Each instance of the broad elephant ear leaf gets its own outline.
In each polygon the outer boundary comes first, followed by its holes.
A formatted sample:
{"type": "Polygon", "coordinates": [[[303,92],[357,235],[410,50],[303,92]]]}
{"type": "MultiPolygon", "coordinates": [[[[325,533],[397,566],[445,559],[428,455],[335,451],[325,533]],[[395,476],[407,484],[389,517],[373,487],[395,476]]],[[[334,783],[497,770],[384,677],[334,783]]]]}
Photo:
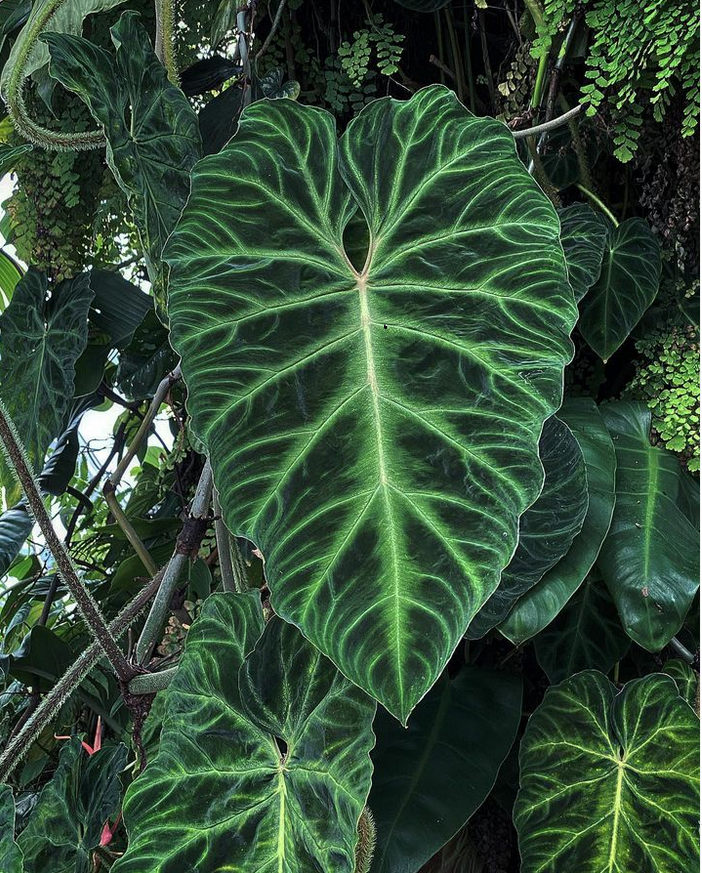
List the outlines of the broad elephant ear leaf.
{"type": "Polygon", "coordinates": [[[42,790],[39,800],[17,842],[24,854],[24,873],[73,873],[92,870],[93,864],[92,852],[99,844],[104,824],[119,808],[121,789],[119,774],[126,765],[126,747],[122,745],[102,749],[89,756],[83,751],[79,738],[72,738],[61,752],[58,767],[51,780],[42,790]]]}
{"type": "Polygon", "coordinates": [[[576,301],[580,301],[600,276],[606,244],[609,237],[610,229],[607,219],[600,213],[594,211],[588,204],[577,203],[559,211],[561,223],[561,239],[568,268],[569,279],[575,295],[576,301]]]}
{"type": "Polygon", "coordinates": [[[699,586],[699,531],[688,515],[690,508],[687,476],[675,455],[650,443],[651,413],[644,403],[612,402],[600,408],[613,441],[617,457],[616,504],[611,526],[601,550],[598,566],[617,606],[622,623],[630,637],[648,651],[660,651],[680,629],[699,586]]]}
{"type": "Polygon", "coordinates": [[[582,527],[565,556],[531,589],[522,596],[499,628],[501,633],[517,646],[533,637],[551,623],[582,583],[594,565],[611,522],[615,503],[615,481],[616,459],[613,443],[597,406],[591,398],[567,398],[558,414],[569,427],[580,445],[586,465],[588,496],[588,508],[582,527]]]}
{"type": "Polygon", "coordinates": [[[5,873],[24,873],[22,853],[14,838],[15,824],[15,804],[12,790],[9,785],[0,784],[0,869],[5,873]]]}
{"type": "Polygon", "coordinates": [[[644,220],[636,217],[625,221],[615,229],[610,230],[605,249],[601,272],[597,281],[587,294],[581,305],[581,316],[578,325],[583,337],[590,347],[605,361],[622,345],[654,300],[658,291],[661,269],[660,245],[657,238],[644,220]]]}
{"type": "Polygon", "coordinates": [[[597,669],[606,674],[628,651],[631,641],[622,627],[616,608],[608,591],[597,571],[592,571],[558,615],[534,640],[535,653],[539,664],[553,684],[585,669],[597,669]]]}
{"type": "Polygon", "coordinates": [[[374,765],[373,784],[369,804],[377,826],[377,840],[372,873],[403,873],[417,870],[451,839],[482,803],[493,787],[500,767],[512,747],[521,718],[521,682],[518,676],[483,668],[466,667],[451,680],[444,675],[413,712],[406,730],[382,710],[378,711],[374,725],[377,742],[372,756],[374,765]]]}
{"type": "MultiPolygon", "coordinates": [[[[50,287],[44,275],[30,269],[16,286],[11,303],[0,317],[0,395],[22,439],[30,462],[36,471],[42,463],[49,445],[60,433],[66,419],[74,393],[75,364],[86,345],[88,329],[88,310],[93,294],[86,274],[50,287]]],[[[7,486],[9,473],[5,473],[2,484],[7,486]]]]}
{"type": "Polygon", "coordinates": [[[166,274],[161,259],[163,248],[179,217],[189,192],[191,169],[202,153],[197,117],[182,91],[169,82],[165,69],[154,53],[149,38],[136,13],[126,12],[110,30],[115,51],[113,55],[81,37],[50,33],[43,36],[51,55],[50,71],[52,76],[86,103],[95,119],[104,127],[107,140],[107,161],[119,186],[127,196],[144,248],[156,299],[161,311],[165,312],[166,274]]]}
{"type": "Polygon", "coordinates": [[[699,720],[679,695],[673,679],[658,673],[627,683],[620,692],[604,675],[587,670],[550,689],[527,725],[520,752],[520,788],[513,816],[518,833],[523,873],[559,873],[574,870],[588,873],[640,871],[644,873],[687,873],[699,867],[699,720]]]}
{"type": "Polygon", "coordinates": [[[117,873],[179,873],[196,868],[207,857],[207,869],[268,870],[289,873],[311,870],[353,873],[357,825],[371,786],[374,702],[346,679],[291,626],[274,617],[264,628],[259,591],[241,595],[217,594],[210,596],[189,632],[177,675],[164,693],[165,715],[158,754],[126,793],[124,814],[130,842],[126,854],[111,868],[117,873]]]}
{"type": "Polygon", "coordinates": [[[475,613],[494,590],[516,544],[519,517],[537,497],[544,479],[536,448],[542,425],[560,403],[563,367],[572,354],[569,336],[575,314],[554,210],[517,159],[512,135],[497,121],[471,116],[446,88],[425,88],[405,103],[385,98],[372,103],[352,122],[339,143],[331,114],[287,100],[259,102],[247,107],[232,143],[195,167],[192,195],[164,256],[172,267],[169,307],[174,347],[181,353],[194,429],[207,447],[229,530],[256,543],[264,554],[272,604],[279,615],[293,623],[348,676],[403,721],[439,675],[475,613]],[[356,270],[343,247],[344,230],[359,208],[371,233],[365,266],[356,270]]]}
{"type": "Polygon", "coordinates": [[[499,586],[470,624],[467,635],[471,639],[479,639],[504,619],[521,596],[531,589],[566,554],[582,527],[588,508],[588,494],[586,468],[583,453],[575,437],[566,424],[554,416],[545,423],[539,446],[539,452],[545,475],[544,486],[539,497],[520,519],[519,542],[514,556],[502,574],[499,586]]]}
{"type": "Polygon", "coordinates": [[[699,715],[699,675],[690,665],[679,659],[671,659],[666,662],[663,668],[663,672],[672,677],[675,681],[681,696],[699,715]]]}

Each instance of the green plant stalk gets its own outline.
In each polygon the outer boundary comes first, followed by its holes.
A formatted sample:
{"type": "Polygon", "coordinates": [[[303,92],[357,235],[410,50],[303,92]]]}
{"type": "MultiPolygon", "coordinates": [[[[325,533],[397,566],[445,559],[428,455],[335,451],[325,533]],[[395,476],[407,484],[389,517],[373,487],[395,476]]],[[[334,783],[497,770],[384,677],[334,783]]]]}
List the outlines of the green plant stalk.
{"type": "Polygon", "coordinates": [[[534,22],[538,28],[543,27],[544,23],[543,12],[542,8],[538,0],[525,0],[525,5],[530,13],[534,22]]]}
{"type": "Polygon", "coordinates": [[[469,91],[469,105],[471,112],[476,113],[476,102],[475,85],[472,66],[472,57],[470,41],[470,31],[468,15],[468,5],[466,1],[463,4],[463,15],[465,46],[465,70],[467,78],[467,83],[469,91]]]}
{"type": "Polygon", "coordinates": [[[156,32],[154,50],[157,56],[166,67],[168,77],[172,84],[179,87],[180,81],[175,51],[174,0],[155,0],[156,32]]]}
{"type": "Polygon", "coordinates": [[[537,70],[537,75],[530,105],[532,109],[536,110],[540,106],[550,57],[550,52],[547,52],[540,58],[537,70]]]}
{"type": "Polygon", "coordinates": [[[106,140],[103,131],[99,130],[82,133],[59,133],[43,127],[30,119],[24,100],[25,68],[39,37],[65,0],[47,0],[30,28],[22,31],[20,36],[21,42],[16,60],[8,80],[5,98],[11,120],[17,132],[31,142],[49,150],[68,151],[89,150],[104,147],[106,140]]]}
{"type": "Polygon", "coordinates": [[[212,470],[208,460],[201,474],[191,505],[190,515],[177,541],[175,551],[166,569],[160,586],[135,648],[135,657],[138,663],[144,664],[150,656],[153,646],[157,643],[169,610],[172,597],[184,567],[189,559],[193,545],[187,532],[188,522],[200,523],[207,517],[212,491],[212,470]]]}
{"type": "Polygon", "coordinates": [[[591,190],[580,183],[577,183],[576,187],[602,211],[612,222],[615,227],[619,227],[619,221],[611,211],[597,195],[591,190]]]}
{"type": "Polygon", "coordinates": [[[556,118],[530,128],[521,130],[514,131],[513,135],[515,139],[522,139],[537,135],[557,128],[570,122],[576,116],[580,113],[582,107],[578,105],[564,114],[556,118]]]}
{"type": "Polygon", "coordinates": [[[213,504],[215,515],[215,531],[220,570],[222,581],[223,591],[230,593],[240,593],[241,590],[234,573],[230,543],[230,534],[222,518],[222,509],[216,489],[213,489],[213,504]]]}
{"type": "Polygon", "coordinates": [[[165,689],[170,683],[177,672],[178,667],[176,666],[158,672],[152,673],[141,674],[135,677],[129,684],[129,692],[135,695],[140,695],[153,694],[165,689]]]}
{"type": "MultiPolygon", "coordinates": [[[[434,14],[435,29],[436,31],[439,59],[444,60],[444,46],[440,15],[437,10],[434,14]]],[[[440,74],[440,80],[442,85],[446,84],[445,72],[439,66],[440,74]]]]}
{"type": "Polygon", "coordinates": [[[458,98],[461,103],[465,103],[465,86],[462,61],[456,33],[450,7],[446,6],[444,9],[445,18],[451,47],[452,63],[455,75],[456,88],[458,98]]]}
{"type": "Polygon", "coordinates": [[[123,531],[127,539],[142,562],[147,571],[150,575],[154,575],[158,568],[148,550],[119,504],[113,487],[110,483],[106,483],[103,493],[109,508],[117,523],[123,531]]]}
{"type": "MultiPolygon", "coordinates": [[[[10,740],[0,758],[0,783],[4,782],[29,751],[34,741],[55,716],[63,704],[100,660],[103,656],[102,647],[97,643],[93,643],[83,653],[42,700],[35,712],[16,735],[10,740]]],[[[158,573],[149,584],[142,589],[130,603],[126,605],[108,627],[111,634],[117,639],[126,631],[143,610],[156,591],[161,581],[162,573],[158,573]]]]}
{"type": "Polygon", "coordinates": [[[5,448],[11,466],[18,478],[26,498],[28,507],[39,525],[47,545],[54,558],[59,574],[69,589],[93,637],[97,640],[119,678],[123,681],[129,681],[134,674],[134,670],[112,636],[95,600],[79,579],[67,550],[56,534],[18,436],[4,404],[0,400],[0,438],[5,448]]]}
{"type": "Polygon", "coordinates": [[[674,635],[669,643],[670,646],[682,660],[689,664],[693,664],[695,659],[692,652],[690,652],[674,635]]]}

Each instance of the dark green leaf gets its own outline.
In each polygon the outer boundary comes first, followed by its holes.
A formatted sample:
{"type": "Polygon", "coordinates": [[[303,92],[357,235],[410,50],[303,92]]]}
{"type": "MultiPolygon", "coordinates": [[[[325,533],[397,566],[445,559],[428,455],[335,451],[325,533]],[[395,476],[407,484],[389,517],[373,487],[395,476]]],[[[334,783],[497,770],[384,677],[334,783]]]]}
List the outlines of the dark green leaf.
{"type": "Polygon", "coordinates": [[[258,83],[264,96],[270,99],[279,99],[284,98],[297,99],[300,93],[300,85],[296,80],[284,81],[284,71],[280,68],[276,68],[270,70],[262,77],[258,83]]]}
{"type": "Polygon", "coordinates": [[[581,317],[578,324],[583,337],[593,350],[605,361],[621,346],[657,295],[661,270],[660,243],[645,221],[639,218],[632,218],[610,230],[599,278],[581,303],[581,317]]]}
{"type": "Polygon", "coordinates": [[[264,628],[259,593],[254,591],[242,595],[212,594],[189,632],[177,674],[165,692],[165,715],[158,754],[128,790],[124,810],[130,845],[124,857],[113,866],[113,873],[180,873],[206,865],[207,870],[275,871],[290,873],[305,871],[353,872],[358,820],[370,789],[373,702],[342,675],[291,626],[274,617],[264,628]]]}
{"type": "Polygon", "coordinates": [[[197,61],[181,72],[181,87],[184,93],[189,96],[196,96],[218,88],[226,81],[241,72],[241,65],[221,55],[215,54],[197,61]]]}
{"type": "Polygon", "coordinates": [[[373,753],[374,773],[369,805],[377,825],[377,844],[372,873],[414,873],[455,834],[482,803],[494,785],[499,768],[513,744],[521,717],[521,680],[512,674],[467,666],[452,681],[444,676],[430,691],[411,716],[408,728],[404,729],[382,710],[378,711],[374,725],[377,742],[373,753]]]}
{"type": "Polygon", "coordinates": [[[50,629],[41,625],[35,625],[25,637],[20,646],[11,656],[9,667],[10,675],[27,685],[33,686],[44,691],[52,686],[57,676],[61,675],[72,663],[74,659],[70,646],[50,629]]]}
{"type": "Polygon", "coordinates": [[[671,676],[675,681],[681,696],[696,712],[699,708],[698,699],[699,675],[690,665],[679,659],[672,659],[665,662],[663,669],[664,673],[671,676]]]}
{"type": "Polygon", "coordinates": [[[0,578],[3,577],[19,553],[23,545],[33,528],[34,522],[23,504],[19,504],[0,514],[0,578]]]}
{"type": "Polygon", "coordinates": [[[117,273],[104,270],[93,269],[90,273],[90,285],[95,295],[92,302],[89,319],[92,325],[98,330],[106,334],[114,348],[122,348],[130,343],[135,332],[153,306],[153,300],[133,284],[117,273]]]}
{"type": "Polygon", "coordinates": [[[246,109],[235,137],[222,153],[203,160],[195,170],[192,196],[165,255],[172,267],[170,311],[173,345],[181,354],[195,433],[208,447],[228,529],[254,542],[263,553],[275,612],[296,625],[350,677],[403,721],[439,675],[475,613],[494,589],[515,548],[519,518],[538,496],[543,475],[537,452],[541,427],[561,401],[563,365],[572,355],[568,335],[575,315],[554,209],[517,158],[512,136],[499,121],[471,116],[449,90],[433,85],[407,101],[377,100],[355,118],[338,144],[332,115],[290,100],[259,101],[246,109]],[[343,248],[344,228],[358,207],[370,227],[370,255],[362,272],[355,271],[343,248]]]}
{"type": "Polygon", "coordinates": [[[176,366],[178,359],[169,342],[168,332],[159,321],[155,313],[150,311],[137,329],[131,342],[121,353],[116,379],[120,391],[130,400],[142,400],[153,396],[161,380],[176,366]]]}
{"type": "Polygon", "coordinates": [[[595,211],[586,204],[578,203],[559,211],[561,223],[561,238],[568,267],[569,277],[577,302],[581,300],[596,281],[600,275],[606,243],[609,237],[610,227],[607,219],[600,213],[595,211]]]}
{"type": "Polygon", "coordinates": [[[220,151],[235,133],[239,117],[242,110],[242,89],[233,84],[206,104],[200,112],[198,117],[203,146],[203,153],[207,155],[214,154],[220,151]]]}
{"type": "Polygon", "coordinates": [[[502,634],[517,645],[533,637],[553,620],[581,584],[594,565],[611,522],[615,501],[615,478],[616,460],[613,444],[598,408],[592,399],[586,398],[567,398],[558,414],[571,429],[582,450],[586,467],[589,499],[587,514],[580,532],[565,556],[529,591],[521,597],[499,629],[502,634]]]}
{"type": "Polygon", "coordinates": [[[19,836],[18,843],[24,854],[24,873],[89,873],[93,870],[92,851],[98,846],[103,826],[119,807],[121,791],[119,774],[126,764],[126,748],[122,745],[102,749],[90,756],[84,751],[78,738],[68,741],[61,753],[58,767],[51,781],[44,788],[27,826],[19,836]]]}
{"type": "Polygon", "coordinates": [[[598,564],[627,632],[634,641],[649,651],[661,650],[679,630],[699,586],[699,532],[687,515],[690,506],[687,491],[690,478],[674,454],[650,444],[651,413],[644,403],[612,402],[600,407],[613,441],[617,457],[616,504],[611,526],[603,545],[598,564]]]}
{"type": "Polygon", "coordinates": [[[419,12],[428,13],[434,12],[440,10],[450,2],[450,0],[395,0],[399,5],[410,10],[419,12]]]}
{"type": "Polygon", "coordinates": [[[504,619],[520,597],[532,588],[568,551],[582,527],[588,508],[588,491],[585,461],[580,445],[567,425],[554,416],[546,422],[539,446],[540,457],[545,473],[544,486],[539,497],[520,519],[519,542],[513,558],[502,574],[498,588],[484,605],[469,627],[467,636],[471,639],[480,638],[504,619]]]}
{"type": "Polygon", "coordinates": [[[86,345],[88,328],[87,317],[89,305],[93,295],[86,274],[50,287],[44,275],[30,269],[17,285],[11,303],[0,318],[0,390],[4,402],[24,443],[30,463],[36,468],[41,465],[49,445],[61,432],[74,394],[74,370],[76,361],[86,345]]]}
{"type": "Polygon", "coordinates": [[[5,873],[24,873],[23,866],[22,853],[14,839],[15,819],[15,804],[12,790],[9,785],[0,784],[0,869],[5,873]]]}
{"type": "Polygon", "coordinates": [[[556,683],[582,670],[591,668],[606,673],[625,655],[630,645],[630,640],[621,625],[617,611],[607,589],[597,572],[593,571],[546,629],[537,635],[534,642],[538,662],[547,675],[551,683],[556,683]]]}
{"type": "Polygon", "coordinates": [[[51,55],[50,74],[85,102],[96,119],[104,128],[108,142],[107,160],[120,187],[126,194],[147,255],[156,301],[165,308],[165,271],[160,259],[164,245],[175,225],[189,193],[191,168],[200,155],[201,147],[197,118],[184,94],[168,81],[165,69],[152,50],[149,38],[136,13],[126,12],[110,30],[115,48],[115,56],[80,37],[61,34],[46,34],[41,38],[48,44],[51,55]]]}
{"type": "Polygon", "coordinates": [[[604,675],[588,670],[547,691],[544,700],[529,721],[521,748],[521,786],[513,814],[519,837],[523,873],[689,873],[699,868],[699,722],[691,708],[682,700],[672,679],[657,673],[628,683],[620,693],[604,675]]]}

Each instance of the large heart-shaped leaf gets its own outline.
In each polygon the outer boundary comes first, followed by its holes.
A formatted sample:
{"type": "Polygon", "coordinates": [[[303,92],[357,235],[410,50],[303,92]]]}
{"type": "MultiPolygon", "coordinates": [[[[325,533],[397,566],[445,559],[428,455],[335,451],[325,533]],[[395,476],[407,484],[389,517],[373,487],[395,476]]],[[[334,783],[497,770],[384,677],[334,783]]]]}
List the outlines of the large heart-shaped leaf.
{"type": "Polygon", "coordinates": [[[699,586],[699,531],[690,517],[689,486],[696,488],[675,455],[650,443],[651,412],[644,403],[614,402],[602,406],[601,410],[614,444],[617,458],[616,505],[610,529],[602,547],[598,565],[619,612],[623,625],[633,640],[649,651],[660,651],[680,628],[699,586]]]}
{"type": "Polygon", "coordinates": [[[346,679],[291,626],[274,617],[261,637],[263,622],[259,591],[238,595],[211,595],[189,633],[177,674],[165,693],[165,716],[158,754],[127,792],[124,813],[129,836],[128,852],[111,868],[116,873],[181,873],[198,869],[295,873],[306,871],[353,873],[358,821],[370,789],[372,767],[369,754],[374,740],[371,726],[376,704],[346,679]]]}
{"type": "Polygon", "coordinates": [[[181,90],[170,83],[163,65],[154,54],[149,38],[136,13],[126,12],[110,30],[115,50],[115,56],[81,37],[47,33],[43,38],[48,45],[51,56],[50,72],[65,88],[76,93],[87,105],[95,119],[104,127],[107,140],[107,161],[120,188],[125,192],[147,255],[155,295],[161,307],[165,306],[165,274],[160,259],[166,241],[177,221],[189,192],[191,168],[202,152],[197,117],[181,90]]]}
{"type": "Polygon", "coordinates": [[[468,666],[450,681],[445,675],[431,690],[412,715],[407,730],[380,709],[373,727],[378,741],[373,753],[374,773],[369,805],[377,825],[377,843],[372,873],[414,873],[457,832],[483,802],[495,783],[499,768],[513,744],[521,717],[521,680],[512,674],[468,666]]]}
{"type": "Polygon", "coordinates": [[[0,784],[0,869],[5,873],[23,873],[23,866],[22,853],[14,839],[15,817],[15,804],[12,790],[9,785],[0,784]]]}
{"type": "Polygon", "coordinates": [[[520,789],[514,812],[522,860],[522,873],[559,873],[575,871],[582,873],[688,873],[699,867],[699,723],[692,709],[682,700],[672,679],[657,673],[628,683],[620,693],[606,677],[592,670],[579,674],[550,689],[527,725],[520,752],[520,789]]]}
{"type": "Polygon", "coordinates": [[[555,212],[517,158],[511,134],[497,121],[471,116],[448,90],[434,85],[405,102],[383,99],[366,106],[337,144],[335,119],[328,113],[287,100],[255,102],[244,112],[237,135],[221,153],[204,159],[195,169],[191,199],[164,255],[172,267],[169,309],[174,347],[181,353],[194,429],[207,446],[228,528],[256,543],[264,554],[272,604],[350,677],[403,721],[439,675],[470,621],[494,589],[516,546],[518,519],[540,492],[543,475],[536,448],[543,423],[559,404],[574,312],[555,212]],[[344,248],[344,230],[359,207],[371,238],[365,264],[354,266],[344,248]]]}
{"type": "Polygon", "coordinates": [[[99,844],[104,823],[118,810],[121,794],[119,774],[126,764],[126,747],[122,745],[102,749],[88,757],[78,738],[73,738],[62,751],[57,769],[51,780],[42,790],[39,800],[18,840],[18,844],[24,854],[24,873],[90,873],[93,869],[92,852],[99,844]]]}
{"type": "Polygon", "coordinates": [[[520,597],[529,590],[566,554],[582,526],[588,507],[587,475],[583,454],[575,437],[568,427],[555,416],[546,422],[539,446],[540,458],[546,474],[543,489],[537,501],[520,518],[519,542],[513,558],[502,574],[499,586],[472,621],[467,636],[471,639],[478,639],[503,620],[520,597]]]}
{"type": "Polygon", "coordinates": [[[597,669],[606,674],[627,653],[631,642],[621,625],[616,608],[608,591],[597,571],[593,571],[550,625],[536,637],[534,642],[537,659],[552,684],[585,669],[597,669]]]}
{"type": "Polygon", "coordinates": [[[533,637],[551,623],[582,583],[595,563],[611,522],[615,501],[615,480],[616,458],[611,438],[596,404],[590,398],[567,398],[558,414],[568,424],[579,444],[585,460],[589,497],[587,513],[582,527],[565,556],[530,590],[520,598],[499,629],[502,634],[517,645],[533,637]]]}
{"type": "Polygon", "coordinates": [[[672,677],[675,681],[681,696],[697,713],[699,718],[699,675],[690,665],[679,659],[671,659],[664,664],[663,672],[672,677]]]}
{"type": "Polygon", "coordinates": [[[661,270],[660,246],[657,238],[644,220],[632,217],[609,232],[599,278],[582,302],[582,313],[578,325],[583,337],[593,350],[605,361],[621,346],[653,301],[657,293],[661,270]]]}
{"type": "Polygon", "coordinates": [[[75,364],[87,342],[88,310],[93,294],[86,274],[50,287],[44,275],[30,269],[16,286],[11,303],[0,318],[0,393],[23,441],[30,461],[36,469],[41,463],[52,440],[58,436],[64,423],[73,397],[75,364]]]}
{"type": "Polygon", "coordinates": [[[610,227],[607,220],[600,212],[595,212],[588,204],[576,203],[558,212],[561,222],[561,239],[568,267],[569,278],[577,301],[581,300],[600,276],[606,243],[609,237],[610,227]]]}

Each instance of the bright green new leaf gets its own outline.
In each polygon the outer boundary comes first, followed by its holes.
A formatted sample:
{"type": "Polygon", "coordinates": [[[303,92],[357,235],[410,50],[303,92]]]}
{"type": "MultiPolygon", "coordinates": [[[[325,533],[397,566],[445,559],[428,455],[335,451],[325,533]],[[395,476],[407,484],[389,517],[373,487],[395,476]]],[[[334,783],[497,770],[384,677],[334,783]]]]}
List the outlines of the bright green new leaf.
{"type": "Polygon", "coordinates": [[[65,422],[73,396],[75,363],[87,343],[88,310],[93,294],[86,274],[50,287],[44,275],[30,269],[17,285],[11,303],[0,318],[0,395],[22,439],[30,461],[35,468],[39,467],[51,442],[58,436],[65,422]]]}
{"type": "Polygon", "coordinates": [[[129,850],[112,868],[113,873],[178,873],[188,870],[294,873],[306,871],[353,873],[358,821],[370,789],[372,767],[369,754],[374,741],[372,724],[376,704],[346,679],[291,626],[273,617],[264,630],[259,591],[241,595],[217,594],[210,596],[189,632],[177,674],[165,693],[165,715],[158,754],[127,792],[124,813],[129,836],[129,850]]]}
{"type": "Polygon", "coordinates": [[[592,668],[607,674],[616,663],[624,657],[630,646],[630,640],[622,627],[616,608],[608,591],[597,571],[593,571],[546,629],[536,636],[534,643],[538,662],[552,683],[556,683],[580,671],[592,668]]]}
{"type": "Polygon", "coordinates": [[[335,119],[326,112],[288,100],[256,102],[244,111],[237,135],[222,152],[204,159],[195,169],[192,195],[164,256],[172,267],[169,308],[174,346],[182,355],[194,430],[207,447],[229,530],[254,542],[264,552],[272,602],[279,615],[292,622],[350,678],[403,720],[435,681],[476,612],[494,590],[516,544],[519,517],[538,495],[544,478],[537,451],[542,424],[559,405],[576,307],[567,281],[556,212],[517,158],[512,136],[500,122],[472,116],[448,90],[434,85],[405,102],[382,98],[364,109],[337,143],[335,119]],[[357,208],[363,213],[371,236],[365,264],[354,264],[344,250],[344,232],[357,208]]]}
{"type": "Polygon", "coordinates": [[[651,412],[644,403],[612,402],[602,406],[601,411],[613,441],[617,457],[616,505],[610,529],[602,547],[598,565],[619,612],[623,625],[632,639],[645,649],[656,652],[662,649],[679,630],[699,586],[699,532],[690,516],[689,475],[681,466],[675,454],[650,444],[651,412]]]}
{"type": "Polygon", "coordinates": [[[154,53],[147,34],[136,13],[126,12],[110,30],[115,50],[114,56],[81,37],[47,33],[43,38],[51,53],[50,75],[85,102],[96,120],[104,127],[107,140],[107,161],[119,186],[126,194],[147,255],[156,299],[162,310],[165,306],[165,274],[161,259],[163,248],[178,219],[189,192],[191,169],[202,152],[197,117],[182,91],[169,82],[165,69],[154,53]]]}
{"type": "Polygon", "coordinates": [[[15,817],[15,804],[12,790],[9,785],[0,784],[0,869],[5,873],[23,873],[23,867],[22,852],[14,839],[15,817]]]}
{"type": "Polygon", "coordinates": [[[378,711],[374,725],[377,743],[372,756],[374,765],[373,786],[368,803],[376,823],[377,841],[372,873],[414,873],[459,830],[481,804],[494,785],[499,769],[513,744],[521,717],[521,680],[514,674],[467,666],[453,679],[441,678],[414,711],[406,730],[382,710],[378,711]]]}
{"type": "Polygon", "coordinates": [[[699,720],[679,695],[674,680],[658,673],[630,682],[620,691],[604,676],[594,671],[585,671],[548,690],[544,699],[529,721],[520,750],[520,791],[515,805],[514,820],[518,832],[523,873],[689,873],[699,868],[699,720]]]}
{"type": "Polygon", "coordinates": [[[13,258],[4,250],[0,248],[0,314],[4,311],[9,304],[17,284],[22,277],[23,271],[13,258]]]}
{"type": "Polygon", "coordinates": [[[591,398],[567,398],[558,414],[571,429],[581,448],[586,466],[589,499],[587,513],[582,527],[565,556],[531,589],[519,599],[511,612],[499,628],[503,635],[517,645],[533,637],[551,623],[582,583],[594,565],[611,522],[615,501],[615,479],[616,459],[613,444],[598,408],[591,398]]]}
{"type": "Polygon", "coordinates": [[[588,508],[588,493],[586,469],[583,453],[574,435],[564,423],[554,416],[546,422],[539,446],[540,457],[545,473],[544,486],[539,498],[521,517],[519,527],[519,542],[513,558],[502,574],[499,586],[470,624],[467,636],[471,639],[479,639],[505,618],[519,598],[532,588],[568,551],[582,527],[588,508]]]}
{"type": "Polygon", "coordinates": [[[119,775],[126,763],[126,747],[122,745],[104,748],[88,756],[78,738],[72,738],[61,752],[58,767],[51,780],[43,789],[27,825],[18,838],[18,843],[24,855],[24,873],[91,873],[93,866],[92,852],[99,844],[104,823],[119,809],[121,794],[119,775]]]}
{"type": "Polygon", "coordinates": [[[581,307],[582,313],[578,325],[583,337],[593,350],[605,361],[622,345],[657,295],[661,270],[660,243],[646,222],[639,218],[631,218],[609,231],[599,279],[586,295],[581,307]]]}
{"type": "Polygon", "coordinates": [[[570,281],[577,301],[581,300],[600,276],[605,248],[610,231],[609,221],[599,212],[595,212],[588,204],[577,203],[559,211],[561,223],[561,239],[566,259],[570,281]]]}
{"type": "Polygon", "coordinates": [[[671,659],[666,662],[663,668],[663,672],[672,677],[677,684],[680,695],[691,707],[697,711],[699,710],[698,696],[699,682],[699,675],[690,665],[679,659],[671,659]]]}

